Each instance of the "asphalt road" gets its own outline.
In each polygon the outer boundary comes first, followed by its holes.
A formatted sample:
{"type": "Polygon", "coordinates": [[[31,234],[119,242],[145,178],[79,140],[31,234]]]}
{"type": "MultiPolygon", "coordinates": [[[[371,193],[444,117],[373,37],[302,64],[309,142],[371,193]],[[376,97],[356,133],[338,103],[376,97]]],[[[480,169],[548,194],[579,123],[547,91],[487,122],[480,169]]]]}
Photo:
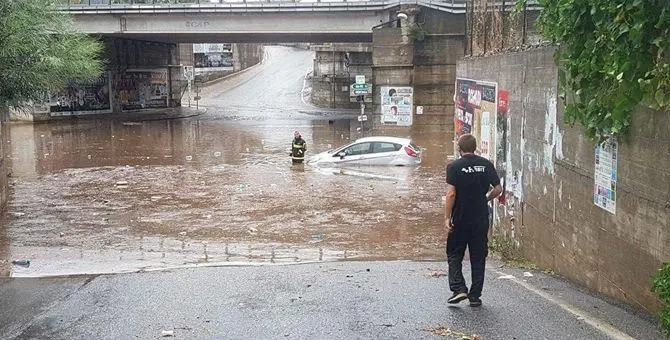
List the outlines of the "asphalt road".
{"type": "Polygon", "coordinates": [[[4,281],[0,287],[0,334],[1,338],[32,339],[160,339],[165,331],[172,331],[173,337],[183,339],[436,339],[441,337],[460,339],[525,339],[663,339],[653,322],[642,316],[585,292],[559,279],[535,271],[530,278],[520,270],[505,268],[494,262],[489,267],[482,308],[471,308],[465,302],[452,307],[446,303],[449,294],[446,276],[431,275],[445,269],[444,262],[337,262],[288,265],[188,268],[154,272],[69,278],[17,279],[4,281]]]}

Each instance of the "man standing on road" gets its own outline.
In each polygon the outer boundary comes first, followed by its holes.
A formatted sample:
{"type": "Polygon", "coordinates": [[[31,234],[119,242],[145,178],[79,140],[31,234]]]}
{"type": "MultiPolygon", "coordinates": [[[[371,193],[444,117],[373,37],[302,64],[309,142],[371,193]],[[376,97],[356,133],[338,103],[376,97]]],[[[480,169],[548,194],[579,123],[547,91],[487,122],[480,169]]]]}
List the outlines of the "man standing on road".
{"type": "Polygon", "coordinates": [[[290,154],[289,154],[292,158],[292,164],[294,165],[298,164],[302,164],[304,160],[306,151],[306,143],[304,139],[302,139],[301,135],[298,131],[294,131],[294,138],[292,142],[292,149],[290,154]]]}
{"type": "Polygon", "coordinates": [[[488,237],[489,221],[488,202],[500,195],[502,191],[500,180],[492,163],[488,160],[474,154],[477,146],[476,138],[470,134],[464,134],[458,140],[458,147],[461,157],[447,166],[447,183],[445,217],[445,224],[448,235],[446,248],[449,271],[449,284],[453,295],[448,299],[448,303],[456,304],[468,298],[471,306],[480,306],[482,303],[480,298],[484,282],[486,258],[488,254],[488,237]],[[462,271],[462,263],[467,245],[469,251],[472,275],[472,284],[469,292],[465,282],[462,271]]]}

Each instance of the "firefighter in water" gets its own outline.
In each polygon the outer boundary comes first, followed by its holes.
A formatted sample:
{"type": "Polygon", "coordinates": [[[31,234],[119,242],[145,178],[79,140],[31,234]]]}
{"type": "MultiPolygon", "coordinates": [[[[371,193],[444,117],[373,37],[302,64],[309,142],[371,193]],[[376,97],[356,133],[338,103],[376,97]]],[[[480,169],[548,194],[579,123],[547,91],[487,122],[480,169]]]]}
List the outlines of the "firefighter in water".
{"type": "Polygon", "coordinates": [[[302,164],[304,160],[306,151],[306,144],[305,140],[301,136],[301,135],[298,131],[294,131],[294,138],[292,142],[292,147],[290,155],[292,159],[292,164],[302,164]]]}

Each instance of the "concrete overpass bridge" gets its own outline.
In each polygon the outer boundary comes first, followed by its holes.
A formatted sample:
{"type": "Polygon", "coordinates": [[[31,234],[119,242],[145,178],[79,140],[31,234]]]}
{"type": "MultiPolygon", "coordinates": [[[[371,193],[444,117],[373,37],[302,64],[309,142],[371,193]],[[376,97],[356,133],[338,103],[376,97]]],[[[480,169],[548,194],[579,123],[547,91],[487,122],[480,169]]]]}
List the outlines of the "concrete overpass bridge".
{"type": "Polygon", "coordinates": [[[420,6],[455,16],[464,17],[466,10],[466,0],[382,0],[327,2],[300,2],[290,1],[268,2],[222,2],[218,0],[197,0],[192,3],[167,3],[163,0],[110,0],[81,0],[63,0],[71,3],[60,6],[60,10],[73,14],[77,28],[83,32],[95,35],[171,43],[237,42],[242,43],[258,42],[267,43],[290,42],[372,42],[372,27],[393,20],[402,6],[420,6]]]}
{"type": "MultiPolygon", "coordinates": [[[[287,43],[306,42],[331,43],[312,47],[316,51],[312,82],[312,101],[322,106],[343,107],[351,105],[349,88],[353,76],[364,74],[372,85],[372,93],[364,98],[374,115],[381,115],[383,110],[381,89],[391,86],[411,92],[409,115],[418,115],[409,120],[410,124],[449,124],[452,115],[456,62],[472,50],[472,43],[468,44],[467,0],[375,0],[330,2],[278,1],[265,2],[213,0],[59,0],[63,3],[58,9],[73,15],[75,27],[81,31],[101,38],[105,46],[106,74],[96,83],[109,88],[109,102],[103,107],[81,112],[74,108],[51,107],[40,119],[69,115],[131,111],[137,109],[179,106],[187,84],[183,66],[193,65],[193,53],[189,43],[287,43]],[[425,35],[417,41],[410,37],[410,26],[420,23],[425,35]],[[155,89],[149,97],[144,89],[155,89]],[[398,21],[399,12],[408,14],[398,21]]],[[[514,0],[500,1],[506,11],[511,11],[514,0]]],[[[253,55],[257,44],[245,44],[253,55]]]]}

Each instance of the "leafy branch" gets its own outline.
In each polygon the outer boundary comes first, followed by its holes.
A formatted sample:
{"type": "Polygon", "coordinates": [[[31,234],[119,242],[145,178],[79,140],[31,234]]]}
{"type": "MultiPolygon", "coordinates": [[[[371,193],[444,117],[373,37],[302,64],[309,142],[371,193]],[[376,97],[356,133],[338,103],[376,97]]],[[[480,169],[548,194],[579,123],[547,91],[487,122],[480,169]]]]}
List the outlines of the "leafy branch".
{"type": "MultiPolygon", "coordinates": [[[[539,0],[539,4],[543,7],[537,25],[540,34],[546,39],[559,45],[555,60],[559,66],[559,78],[563,96],[567,100],[565,121],[571,124],[578,123],[584,126],[589,137],[600,142],[608,134],[618,138],[627,137],[630,132],[632,116],[639,105],[646,105],[657,110],[667,110],[670,106],[670,8],[665,0],[539,0]]],[[[525,0],[518,0],[517,5],[522,7],[525,0]]]]}
{"type": "Polygon", "coordinates": [[[102,65],[99,59],[102,47],[100,42],[74,30],[71,19],[67,14],[54,10],[55,0],[0,0],[0,7],[0,47],[0,106],[18,106],[31,101],[43,101],[45,92],[65,87],[69,81],[77,81],[93,79],[102,73],[102,65]]]}
{"type": "Polygon", "coordinates": [[[426,29],[420,24],[415,23],[410,26],[408,31],[408,35],[412,40],[412,41],[416,43],[417,42],[423,41],[428,33],[426,29]]]}

